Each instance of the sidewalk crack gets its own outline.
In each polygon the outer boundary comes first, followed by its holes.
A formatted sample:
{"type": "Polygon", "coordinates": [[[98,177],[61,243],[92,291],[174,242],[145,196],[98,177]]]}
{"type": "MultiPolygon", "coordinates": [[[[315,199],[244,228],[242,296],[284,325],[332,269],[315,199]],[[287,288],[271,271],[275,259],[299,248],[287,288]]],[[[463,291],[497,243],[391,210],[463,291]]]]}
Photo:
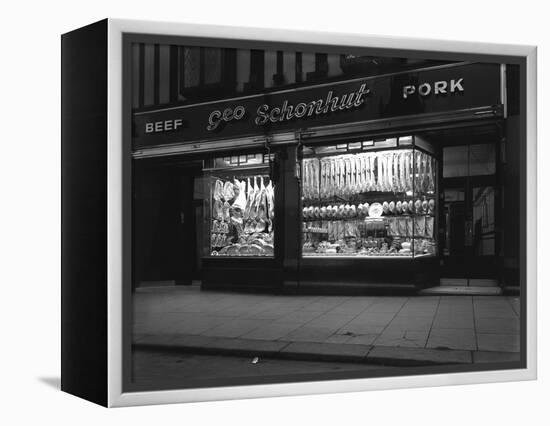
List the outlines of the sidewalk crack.
{"type": "MultiPolygon", "coordinates": [[[[476,312],[474,304],[474,298],[472,295],[471,299],[472,303],[472,313],[474,329],[475,340],[476,350],[477,351],[479,350],[478,339],[477,327],[476,318],[476,312]]],[[[473,353],[472,355],[472,361],[473,359],[473,353]]]]}
{"type": "Polygon", "coordinates": [[[427,345],[429,341],[433,327],[435,322],[435,318],[437,317],[439,310],[441,302],[441,297],[443,296],[439,296],[438,301],[437,307],[434,315],[432,319],[432,320],[428,334],[424,348],[426,349],[428,348],[427,345]]]}

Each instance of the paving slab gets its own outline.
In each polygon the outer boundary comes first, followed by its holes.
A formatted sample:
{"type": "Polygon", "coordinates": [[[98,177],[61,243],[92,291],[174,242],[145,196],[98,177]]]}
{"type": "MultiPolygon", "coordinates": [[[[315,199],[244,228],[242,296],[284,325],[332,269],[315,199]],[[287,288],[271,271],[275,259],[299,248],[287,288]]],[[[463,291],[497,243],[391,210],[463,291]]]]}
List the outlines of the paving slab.
{"type": "Polygon", "coordinates": [[[476,318],[476,329],[478,333],[510,334],[519,333],[520,329],[520,323],[519,318],[510,317],[504,318],[488,318],[485,317],[481,318],[476,318]]]}
{"type": "Polygon", "coordinates": [[[395,302],[376,302],[369,306],[365,312],[366,313],[391,313],[396,314],[401,309],[405,302],[406,301],[399,301],[395,302]]]}
{"type": "Polygon", "coordinates": [[[476,337],[476,332],[472,329],[432,329],[426,344],[426,348],[465,350],[477,350],[476,337]]]}
{"type": "Polygon", "coordinates": [[[383,333],[379,335],[373,343],[374,345],[379,346],[411,347],[418,348],[424,348],[428,339],[429,331],[397,330],[386,329],[383,333]]]}
{"type": "Polygon", "coordinates": [[[301,309],[305,311],[319,311],[326,312],[334,308],[343,303],[349,299],[349,297],[326,296],[316,300],[302,306],[301,309]]]}
{"type": "Polygon", "coordinates": [[[265,340],[277,340],[285,336],[294,331],[302,326],[302,323],[280,323],[274,322],[269,324],[259,327],[243,335],[242,338],[265,340]]]}
{"type": "Polygon", "coordinates": [[[475,324],[473,315],[464,315],[448,314],[438,313],[435,317],[432,326],[433,328],[450,329],[475,329],[475,324]]]}
{"type": "Polygon", "coordinates": [[[291,314],[296,310],[293,308],[289,309],[274,309],[262,311],[246,315],[243,319],[271,320],[273,321],[282,319],[291,314]]]}
{"type": "Polygon", "coordinates": [[[235,319],[224,323],[218,326],[209,329],[202,333],[202,335],[220,337],[232,337],[236,338],[248,333],[253,330],[262,326],[269,322],[265,320],[237,319],[235,319]]]}
{"type": "Polygon", "coordinates": [[[353,323],[361,323],[373,326],[387,326],[395,317],[396,313],[390,312],[371,312],[370,309],[354,318],[350,325],[353,323]]]}
{"type": "Polygon", "coordinates": [[[422,298],[418,298],[416,299],[411,299],[405,303],[398,313],[399,316],[429,317],[433,317],[438,309],[439,303],[439,298],[432,298],[425,300],[422,298]]]}
{"type": "Polygon", "coordinates": [[[352,337],[348,335],[340,334],[333,334],[327,338],[324,342],[325,343],[331,343],[346,344],[352,337]]]}
{"type": "Polygon", "coordinates": [[[351,314],[358,315],[366,310],[370,306],[374,303],[375,299],[373,298],[359,297],[347,300],[328,311],[328,313],[338,313],[351,314]]]}
{"type": "Polygon", "coordinates": [[[512,352],[519,352],[520,348],[520,338],[519,334],[508,334],[486,333],[477,333],[477,339],[478,347],[480,351],[489,351],[512,352]]]}
{"type": "Polygon", "coordinates": [[[512,306],[504,296],[499,298],[474,298],[473,301],[474,310],[476,318],[516,318],[517,315],[512,306]]]}
{"type": "Polygon", "coordinates": [[[289,333],[281,338],[282,339],[288,341],[318,342],[324,342],[337,331],[337,328],[329,327],[312,327],[305,325],[289,333]]]}
{"type": "Polygon", "coordinates": [[[231,320],[225,317],[221,317],[200,315],[195,318],[193,318],[181,321],[168,328],[165,328],[165,330],[173,333],[186,334],[201,334],[215,327],[221,326],[231,320]]]}
{"type": "Polygon", "coordinates": [[[433,320],[433,316],[419,316],[403,315],[400,313],[392,319],[388,324],[387,328],[395,330],[408,330],[425,331],[429,331],[432,326],[433,320]]]}
{"type": "Polygon", "coordinates": [[[316,311],[305,311],[299,310],[297,311],[288,313],[288,314],[277,318],[274,322],[287,323],[301,323],[302,325],[322,315],[322,312],[316,311]]]}
{"type": "Polygon", "coordinates": [[[336,332],[339,334],[360,335],[371,334],[375,334],[377,335],[383,332],[386,327],[386,324],[380,325],[373,325],[367,322],[363,321],[356,321],[354,320],[342,327],[336,332]]]}
{"type": "Polygon", "coordinates": [[[337,329],[345,325],[353,320],[357,316],[352,314],[337,314],[325,313],[308,322],[306,326],[317,327],[334,327],[337,329]]]}
{"type": "Polygon", "coordinates": [[[349,340],[346,341],[346,344],[355,344],[372,345],[376,339],[379,335],[380,334],[362,334],[360,335],[351,335],[349,339],[349,340]]]}

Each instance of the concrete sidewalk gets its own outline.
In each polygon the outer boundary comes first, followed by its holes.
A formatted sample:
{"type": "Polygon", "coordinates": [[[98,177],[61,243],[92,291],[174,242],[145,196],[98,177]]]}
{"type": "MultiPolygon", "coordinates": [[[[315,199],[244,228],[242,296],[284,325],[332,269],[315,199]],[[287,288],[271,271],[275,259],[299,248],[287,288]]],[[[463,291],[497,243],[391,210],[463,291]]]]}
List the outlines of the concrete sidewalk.
{"type": "Polygon", "coordinates": [[[519,361],[519,298],[499,296],[414,296],[410,297],[277,295],[205,292],[195,287],[167,287],[138,289],[134,296],[134,331],[133,342],[135,346],[180,349],[201,353],[228,354],[290,358],[297,359],[374,362],[397,365],[411,365],[519,361]]]}

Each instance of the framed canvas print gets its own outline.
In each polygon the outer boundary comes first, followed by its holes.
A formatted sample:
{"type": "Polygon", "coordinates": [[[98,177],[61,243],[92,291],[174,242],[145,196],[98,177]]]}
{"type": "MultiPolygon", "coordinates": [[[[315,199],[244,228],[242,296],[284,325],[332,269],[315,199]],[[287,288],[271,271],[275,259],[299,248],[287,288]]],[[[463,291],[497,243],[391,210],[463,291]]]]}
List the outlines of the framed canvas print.
{"type": "Polygon", "coordinates": [[[534,379],[536,374],[536,56],[535,47],[116,20],[107,19],[62,35],[62,390],[106,406],[114,406],[534,379]]]}

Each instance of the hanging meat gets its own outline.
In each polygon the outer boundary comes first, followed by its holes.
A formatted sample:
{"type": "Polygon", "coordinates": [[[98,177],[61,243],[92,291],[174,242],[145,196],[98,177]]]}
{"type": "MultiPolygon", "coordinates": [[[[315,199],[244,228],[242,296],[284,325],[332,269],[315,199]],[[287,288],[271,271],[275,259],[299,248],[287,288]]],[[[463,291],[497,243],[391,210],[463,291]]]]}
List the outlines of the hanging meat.
{"type": "Polygon", "coordinates": [[[247,186],[246,201],[246,205],[245,207],[243,216],[246,221],[250,218],[250,213],[254,199],[254,190],[250,182],[250,178],[247,178],[247,186]]]}
{"type": "Polygon", "coordinates": [[[223,196],[223,182],[219,180],[216,180],[215,183],[214,187],[213,196],[214,200],[221,200],[223,196]]]}
{"type": "Polygon", "coordinates": [[[392,161],[393,157],[393,153],[391,151],[386,154],[386,177],[385,181],[386,185],[386,191],[389,192],[393,190],[393,184],[392,186],[393,176],[393,166],[392,161]]]}
{"type": "Polygon", "coordinates": [[[342,197],[345,196],[345,176],[346,170],[345,165],[345,161],[343,157],[338,158],[339,166],[339,179],[337,188],[338,192],[338,196],[342,197]]]}
{"type": "Polygon", "coordinates": [[[256,175],[253,179],[253,185],[248,188],[253,188],[250,194],[247,202],[246,213],[246,217],[247,221],[245,225],[244,232],[247,233],[253,232],[254,223],[255,217],[255,205],[257,196],[259,196],[259,188],[257,184],[257,178],[256,175]]]}
{"type": "Polygon", "coordinates": [[[399,191],[402,192],[406,191],[405,172],[405,160],[406,152],[400,152],[399,157],[399,191]]]}
{"type": "Polygon", "coordinates": [[[346,197],[350,196],[351,190],[351,160],[348,156],[343,159],[344,171],[344,180],[342,190],[343,195],[346,197]]]}
{"type": "Polygon", "coordinates": [[[433,158],[429,158],[428,161],[428,172],[427,170],[428,176],[428,180],[427,191],[433,193],[435,190],[435,186],[434,182],[435,178],[434,173],[434,164],[435,160],[433,158]]]}
{"type": "Polygon", "coordinates": [[[239,209],[241,211],[241,215],[243,215],[246,208],[247,201],[245,192],[246,184],[244,181],[240,182],[236,179],[234,179],[234,187],[239,189],[235,191],[238,194],[234,202],[232,207],[235,209],[239,209]]]}
{"type": "Polygon", "coordinates": [[[302,189],[304,200],[309,200],[309,166],[310,160],[305,160],[303,163],[302,171],[303,175],[302,184],[302,189]]]}
{"type": "Polygon", "coordinates": [[[230,203],[226,201],[223,203],[222,212],[222,216],[224,221],[229,221],[230,215],[230,211],[231,205],[229,204],[230,203]]]}
{"type": "Polygon", "coordinates": [[[404,188],[405,192],[412,191],[411,172],[411,161],[412,151],[407,151],[404,155],[404,188]]]}
{"type": "Polygon", "coordinates": [[[275,215],[274,206],[274,187],[272,184],[271,180],[270,180],[266,188],[266,195],[267,207],[268,217],[267,221],[268,227],[268,232],[271,232],[273,228],[273,223],[275,215]]]}
{"type": "Polygon", "coordinates": [[[254,204],[253,204],[250,217],[255,220],[258,218],[258,214],[259,206],[260,205],[262,192],[261,187],[263,187],[263,181],[262,177],[255,177],[254,180],[254,186],[255,184],[254,193],[254,204]],[[256,179],[258,178],[261,182],[261,186],[258,186],[256,179]]]}
{"type": "Polygon", "coordinates": [[[223,187],[223,199],[227,202],[231,201],[234,199],[235,195],[233,185],[233,183],[229,181],[226,181],[223,187]]]}
{"type": "Polygon", "coordinates": [[[376,172],[377,164],[377,159],[376,154],[371,154],[369,157],[369,191],[373,191],[377,190],[376,172]]]}
{"type": "Polygon", "coordinates": [[[318,199],[320,195],[320,163],[318,159],[313,160],[313,180],[314,184],[313,193],[313,198],[318,199]]]}
{"type": "Polygon", "coordinates": [[[339,195],[340,175],[340,162],[338,158],[334,158],[334,182],[332,188],[332,196],[337,196],[339,195]]]}
{"type": "Polygon", "coordinates": [[[400,192],[399,185],[400,185],[399,178],[399,164],[400,153],[399,151],[395,151],[393,155],[393,184],[392,182],[394,192],[400,192]]]}
{"type": "Polygon", "coordinates": [[[360,154],[356,156],[356,192],[359,193],[363,192],[363,175],[364,165],[363,156],[364,155],[360,154]]]}
{"type": "Polygon", "coordinates": [[[337,183],[336,179],[337,173],[337,165],[336,159],[331,159],[330,163],[329,180],[330,181],[329,188],[329,192],[328,196],[333,198],[336,194],[336,188],[335,190],[337,183]]]}
{"type": "Polygon", "coordinates": [[[326,196],[327,180],[326,162],[323,158],[320,162],[320,180],[321,178],[320,185],[320,194],[319,194],[321,198],[325,198],[326,196]]]}
{"type": "Polygon", "coordinates": [[[221,220],[223,220],[223,202],[220,200],[214,200],[213,206],[213,210],[212,214],[214,219],[221,220]]]}
{"type": "Polygon", "coordinates": [[[267,205],[266,188],[262,179],[260,190],[261,194],[260,195],[260,202],[258,208],[258,212],[256,225],[255,230],[257,232],[262,232],[266,229],[267,211],[267,205]]]}

